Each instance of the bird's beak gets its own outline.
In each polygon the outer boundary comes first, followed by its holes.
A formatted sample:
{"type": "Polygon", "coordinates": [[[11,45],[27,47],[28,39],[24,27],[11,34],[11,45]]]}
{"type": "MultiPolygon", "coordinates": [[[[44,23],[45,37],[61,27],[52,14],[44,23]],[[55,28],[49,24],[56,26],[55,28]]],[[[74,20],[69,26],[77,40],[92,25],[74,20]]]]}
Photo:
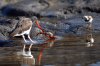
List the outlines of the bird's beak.
{"type": "Polygon", "coordinates": [[[44,31],[39,23],[39,21],[37,19],[35,22],[37,26],[40,30],[42,30],[43,33],[44,31]]]}
{"type": "Polygon", "coordinates": [[[35,22],[38,28],[40,28],[41,27],[38,20],[35,21],[35,22]]]}

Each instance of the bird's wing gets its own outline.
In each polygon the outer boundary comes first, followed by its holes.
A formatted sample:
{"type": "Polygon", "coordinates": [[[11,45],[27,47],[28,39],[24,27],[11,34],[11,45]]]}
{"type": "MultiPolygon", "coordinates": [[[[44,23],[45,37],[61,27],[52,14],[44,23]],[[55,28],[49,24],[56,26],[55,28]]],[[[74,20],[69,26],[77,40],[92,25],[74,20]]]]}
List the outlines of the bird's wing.
{"type": "Polygon", "coordinates": [[[21,19],[18,23],[13,31],[12,30],[11,36],[15,36],[14,35],[22,33],[22,32],[27,30],[31,28],[29,27],[32,27],[32,23],[31,19],[27,19],[29,18],[25,19],[21,19]]]}

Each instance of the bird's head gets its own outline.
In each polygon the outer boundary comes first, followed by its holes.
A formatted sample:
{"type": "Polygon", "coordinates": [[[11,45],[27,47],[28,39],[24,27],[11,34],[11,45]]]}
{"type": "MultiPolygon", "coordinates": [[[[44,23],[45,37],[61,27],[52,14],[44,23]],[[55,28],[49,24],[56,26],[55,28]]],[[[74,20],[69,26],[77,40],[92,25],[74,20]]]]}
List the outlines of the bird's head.
{"type": "Polygon", "coordinates": [[[47,32],[48,35],[53,36],[54,36],[52,32],[47,32]]]}
{"type": "Polygon", "coordinates": [[[86,21],[84,22],[91,23],[92,23],[93,19],[93,17],[91,16],[85,16],[82,18],[86,21]]]}
{"type": "Polygon", "coordinates": [[[32,16],[31,19],[33,21],[35,21],[39,19],[35,16],[32,16]]]}
{"type": "Polygon", "coordinates": [[[55,37],[53,33],[51,32],[47,32],[48,38],[53,39],[55,39],[55,37]]]}

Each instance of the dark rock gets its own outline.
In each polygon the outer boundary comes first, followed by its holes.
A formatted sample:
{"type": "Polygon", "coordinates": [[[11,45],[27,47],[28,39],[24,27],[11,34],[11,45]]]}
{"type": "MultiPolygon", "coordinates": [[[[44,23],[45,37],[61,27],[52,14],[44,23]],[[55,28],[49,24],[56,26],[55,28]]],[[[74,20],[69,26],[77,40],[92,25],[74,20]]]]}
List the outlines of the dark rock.
{"type": "Polygon", "coordinates": [[[8,40],[9,38],[9,34],[15,27],[18,21],[19,20],[12,19],[5,17],[0,17],[0,40],[8,40]]]}
{"type": "MultiPolygon", "coordinates": [[[[71,33],[75,35],[81,35],[81,36],[85,34],[86,31],[84,30],[86,27],[85,28],[86,24],[83,19],[79,16],[77,14],[77,18],[76,16],[67,20],[63,20],[55,19],[48,18],[51,20],[47,20],[47,18],[44,18],[44,20],[41,19],[40,22],[41,25],[44,30],[48,32],[49,31],[53,33],[55,34],[53,35],[58,35],[63,36],[67,34],[71,33]],[[45,21],[46,20],[48,21],[45,21]]],[[[19,19],[14,18],[2,17],[0,19],[0,40],[11,40],[10,33],[13,31],[17,24],[19,20],[19,19]]],[[[99,20],[99,16],[95,18],[94,17],[93,26],[93,32],[95,33],[100,32],[100,25],[99,27],[100,23],[97,21],[99,20]]],[[[31,32],[31,37],[37,37],[36,34],[36,33],[39,31],[35,30],[37,26],[36,26],[34,22],[33,25],[31,32]]]]}
{"type": "Polygon", "coordinates": [[[64,17],[65,15],[74,14],[84,14],[86,12],[91,12],[100,13],[100,9],[99,5],[100,1],[96,0],[22,0],[24,1],[20,1],[14,4],[12,4],[5,6],[1,9],[3,14],[3,15],[12,16],[32,16],[34,15],[39,17],[43,16],[50,17],[57,17],[59,16],[64,17]]]}
{"type": "Polygon", "coordinates": [[[48,4],[47,3],[43,1],[43,3],[41,0],[41,2],[38,0],[23,0],[25,1],[21,1],[15,4],[11,4],[6,6],[1,9],[3,14],[3,15],[16,16],[27,16],[34,15],[38,16],[40,12],[41,11],[48,7],[48,4]]]}

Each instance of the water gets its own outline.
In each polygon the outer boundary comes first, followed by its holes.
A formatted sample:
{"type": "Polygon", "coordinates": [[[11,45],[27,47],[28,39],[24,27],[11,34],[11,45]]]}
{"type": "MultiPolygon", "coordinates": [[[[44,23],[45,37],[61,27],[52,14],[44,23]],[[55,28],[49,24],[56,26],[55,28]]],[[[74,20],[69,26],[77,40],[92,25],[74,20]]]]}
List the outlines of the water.
{"type": "MultiPolygon", "coordinates": [[[[66,36],[65,37],[59,40],[50,40],[48,43],[40,45],[34,45],[32,49],[32,52],[33,58],[29,57],[25,57],[20,55],[19,53],[22,51],[22,47],[23,43],[20,42],[20,39],[18,39],[14,42],[10,44],[6,43],[5,42],[5,46],[0,47],[0,66],[100,66],[100,40],[99,42],[100,37],[99,33],[97,34],[96,32],[100,31],[99,29],[100,27],[99,18],[95,18],[95,22],[93,24],[93,28],[96,28],[94,29],[95,35],[94,33],[92,34],[92,33],[85,35],[81,36],[71,35],[71,34],[65,35],[66,33],[68,32],[65,32],[63,28],[69,29],[70,26],[65,24],[66,23],[68,22],[66,20],[65,22],[61,21],[62,22],[57,24],[60,24],[61,26],[57,25],[57,26],[55,26],[53,25],[56,24],[55,22],[58,22],[58,21],[50,19],[52,20],[50,21],[49,19],[50,23],[51,22],[54,23],[54,24],[51,24],[45,27],[46,26],[42,25],[48,30],[53,32],[54,31],[56,31],[57,33],[54,34],[64,34],[64,35],[66,36]],[[91,37],[92,38],[94,39],[94,43],[91,44],[87,43],[87,39],[88,41],[91,37]],[[53,28],[58,28],[58,27],[59,26],[59,28],[60,29],[57,29],[53,30],[55,29],[52,30],[52,26],[53,28]],[[88,37],[89,34],[90,36],[90,34],[93,36],[88,37]],[[64,26],[62,26],[64,24],[66,25],[64,26]],[[60,31],[58,30],[60,30],[62,31],[60,31]],[[52,21],[53,21],[55,21],[53,22],[52,21]],[[57,30],[59,31],[57,31],[56,30],[57,30]]],[[[83,22],[81,18],[76,18],[72,19],[69,19],[68,21],[69,22],[73,25],[71,26],[77,25],[85,25],[84,20],[83,22]]],[[[48,21],[47,19],[46,21],[48,21]]]]}
{"type": "Polygon", "coordinates": [[[21,52],[22,48],[22,44],[16,41],[15,43],[17,43],[17,47],[16,45],[12,47],[13,46],[9,47],[0,47],[0,66],[33,66],[37,65],[44,66],[100,66],[100,51],[99,38],[100,38],[99,34],[96,34],[96,35],[92,37],[95,39],[95,43],[94,41],[93,46],[87,46],[87,44],[83,38],[84,37],[74,37],[66,36],[64,39],[60,40],[52,40],[50,41],[46,44],[38,45],[34,45],[32,49],[32,54],[34,57],[35,58],[28,57],[24,57],[20,55],[18,55],[18,52],[21,52]]]}

